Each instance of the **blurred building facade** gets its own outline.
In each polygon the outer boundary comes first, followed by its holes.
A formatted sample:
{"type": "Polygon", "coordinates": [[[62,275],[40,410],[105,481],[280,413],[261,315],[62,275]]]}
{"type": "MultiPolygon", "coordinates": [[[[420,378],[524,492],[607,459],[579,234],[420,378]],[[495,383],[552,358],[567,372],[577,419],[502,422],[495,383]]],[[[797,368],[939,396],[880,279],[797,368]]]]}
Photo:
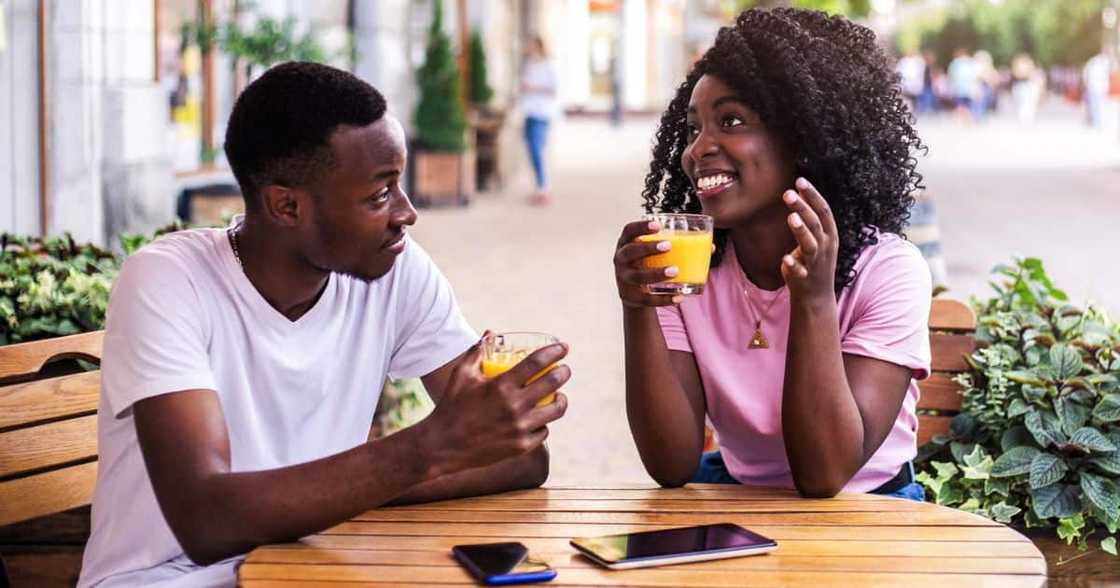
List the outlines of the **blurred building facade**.
{"type": "MultiPolygon", "coordinates": [[[[175,218],[176,195],[196,184],[233,183],[220,149],[227,119],[239,91],[265,68],[247,69],[219,46],[204,52],[206,22],[218,29],[233,21],[249,32],[264,18],[279,24],[290,18],[296,37],[312,37],[328,63],[350,70],[379,88],[408,129],[416,97],[415,73],[423,61],[434,0],[67,0],[0,0],[0,116],[7,137],[0,144],[0,232],[53,235],[68,231],[80,240],[111,244],[119,233],[149,231],[175,218]]],[[[660,111],[671,97],[691,63],[710,42],[726,13],[726,2],[708,0],[443,0],[445,28],[458,51],[472,30],[480,31],[486,50],[489,81],[495,92],[494,106],[509,113],[502,139],[506,166],[523,166],[516,104],[523,44],[529,35],[541,35],[558,69],[560,101],[567,112],[660,111]]]]}

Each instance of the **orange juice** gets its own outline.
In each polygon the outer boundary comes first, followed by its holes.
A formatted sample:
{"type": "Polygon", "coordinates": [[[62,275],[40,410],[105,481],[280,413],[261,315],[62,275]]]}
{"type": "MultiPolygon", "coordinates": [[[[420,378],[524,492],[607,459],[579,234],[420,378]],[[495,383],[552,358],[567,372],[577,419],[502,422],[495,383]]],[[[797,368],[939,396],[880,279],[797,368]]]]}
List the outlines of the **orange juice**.
{"type": "Polygon", "coordinates": [[[663,231],[659,233],[639,236],[639,240],[645,242],[669,241],[672,248],[668,251],[643,258],[643,268],[655,268],[673,266],[678,267],[678,274],[662,283],[651,285],[651,292],[659,293],[688,294],[701,292],[708,276],[713,236],[710,231],[663,231]]]}
{"type": "MultiPolygon", "coordinates": [[[[511,369],[536,350],[549,344],[557,342],[555,338],[549,335],[534,333],[510,333],[496,335],[484,343],[484,354],[481,364],[481,370],[484,376],[488,378],[495,377],[511,369]]],[[[531,384],[557,365],[554,363],[531,377],[525,384],[531,384]]],[[[543,406],[554,402],[556,393],[550,393],[537,402],[536,406],[543,406]]]]}

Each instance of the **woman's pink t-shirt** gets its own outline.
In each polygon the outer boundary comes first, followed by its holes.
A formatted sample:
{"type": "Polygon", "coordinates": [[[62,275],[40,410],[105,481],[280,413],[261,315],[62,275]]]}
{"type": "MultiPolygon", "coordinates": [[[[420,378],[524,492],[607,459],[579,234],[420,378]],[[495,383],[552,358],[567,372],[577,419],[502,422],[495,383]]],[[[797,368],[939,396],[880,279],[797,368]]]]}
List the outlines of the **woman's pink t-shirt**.
{"type": "MultiPolygon", "coordinates": [[[[730,474],[743,484],[794,488],[783,440],[781,410],[790,313],[788,288],[767,292],[748,281],[729,243],[719,266],[712,268],[705,291],[675,306],[657,308],[659,320],[669,350],[693,352],[705,391],[708,416],[717,434],[723,457],[730,474]],[[770,344],[768,349],[748,349],[758,313],[763,314],[761,329],[770,344]]],[[[888,436],[877,451],[843,489],[852,492],[869,492],[893,477],[916,453],[916,407],[919,391],[916,380],[928,377],[931,363],[928,330],[931,288],[930,271],[916,246],[892,233],[879,233],[879,243],[865,247],[855,265],[856,277],[838,299],[839,332],[842,352],[886,361],[911,369],[914,373],[901,409],[888,436]]],[[[837,326],[820,324],[821,331],[837,326]]]]}

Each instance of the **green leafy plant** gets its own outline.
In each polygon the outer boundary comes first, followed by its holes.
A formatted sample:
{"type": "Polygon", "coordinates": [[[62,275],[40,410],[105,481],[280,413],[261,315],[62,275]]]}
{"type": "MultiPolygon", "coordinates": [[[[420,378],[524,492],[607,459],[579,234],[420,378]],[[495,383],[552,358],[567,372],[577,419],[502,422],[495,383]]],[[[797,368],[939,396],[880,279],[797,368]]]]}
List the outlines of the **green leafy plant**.
{"type": "MultiPolygon", "coordinates": [[[[121,259],[112,252],[87,243],[77,243],[70,234],[48,239],[20,236],[4,233],[0,238],[0,345],[81,333],[103,328],[111,285],[120,269],[121,259]]],[[[126,256],[154,238],[141,235],[123,235],[119,240],[126,256]]],[[[157,236],[183,228],[181,224],[175,223],[155,231],[157,236]]]]}
{"type": "Polygon", "coordinates": [[[950,435],[936,437],[919,452],[919,480],[930,492],[931,500],[1007,523],[1055,527],[1058,536],[1085,549],[1090,538],[1104,534],[1099,547],[1116,555],[1116,534],[1120,525],[1120,370],[1120,327],[1092,304],[1082,308],[1069,304],[1067,295],[1052,284],[1039,259],[1026,258],[992,269],[999,281],[991,283],[996,295],[984,301],[972,300],[978,315],[977,350],[967,358],[970,370],[956,378],[962,389],[962,411],[952,421],[950,435]]]}
{"type": "Polygon", "coordinates": [[[296,33],[296,21],[292,16],[281,20],[266,16],[257,18],[254,28],[250,30],[243,29],[235,22],[228,23],[225,27],[221,39],[221,46],[223,50],[244,66],[247,77],[251,78],[254,67],[267,68],[284,61],[305,61],[324,62],[327,54],[318,43],[313,32],[302,35],[296,33]]]}
{"type": "Polygon", "coordinates": [[[460,95],[459,71],[448,36],[443,32],[442,0],[434,0],[433,5],[433,16],[429,34],[425,62],[418,71],[419,99],[415,113],[416,132],[415,138],[419,146],[427,150],[450,152],[462,152],[466,146],[466,119],[460,95]]]}
{"type": "Polygon", "coordinates": [[[480,32],[476,29],[471,34],[469,50],[469,101],[478,106],[487,106],[493,98],[494,92],[488,82],[487,61],[485,49],[480,32]]]}

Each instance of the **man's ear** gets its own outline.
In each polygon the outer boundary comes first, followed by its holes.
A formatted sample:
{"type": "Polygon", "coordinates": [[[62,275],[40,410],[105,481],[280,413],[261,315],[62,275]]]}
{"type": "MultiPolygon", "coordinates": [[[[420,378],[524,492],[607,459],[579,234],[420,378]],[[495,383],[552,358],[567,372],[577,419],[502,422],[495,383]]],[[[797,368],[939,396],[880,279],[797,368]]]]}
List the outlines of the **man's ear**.
{"type": "Polygon", "coordinates": [[[299,224],[301,216],[307,212],[301,201],[301,195],[299,190],[279,185],[272,184],[263,187],[260,194],[263,207],[267,217],[273,222],[284,227],[293,227],[299,224]]]}

